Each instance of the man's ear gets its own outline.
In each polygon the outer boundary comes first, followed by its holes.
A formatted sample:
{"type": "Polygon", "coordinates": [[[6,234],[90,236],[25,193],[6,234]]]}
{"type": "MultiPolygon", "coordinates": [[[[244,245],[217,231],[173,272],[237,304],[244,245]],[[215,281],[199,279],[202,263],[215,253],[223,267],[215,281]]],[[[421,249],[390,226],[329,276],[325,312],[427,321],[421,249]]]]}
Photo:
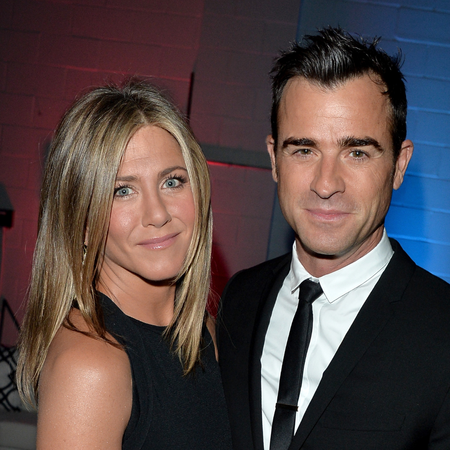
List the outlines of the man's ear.
{"type": "Polygon", "coordinates": [[[412,156],[413,152],[414,146],[411,140],[405,140],[402,144],[399,155],[396,162],[395,167],[394,178],[393,183],[393,187],[396,191],[400,187],[403,182],[404,176],[410,160],[412,156]]]}
{"type": "Polygon", "coordinates": [[[272,176],[274,181],[278,183],[278,178],[276,164],[275,147],[275,143],[273,138],[272,135],[268,135],[266,139],[266,144],[268,152],[270,157],[272,169],[272,176]]]}

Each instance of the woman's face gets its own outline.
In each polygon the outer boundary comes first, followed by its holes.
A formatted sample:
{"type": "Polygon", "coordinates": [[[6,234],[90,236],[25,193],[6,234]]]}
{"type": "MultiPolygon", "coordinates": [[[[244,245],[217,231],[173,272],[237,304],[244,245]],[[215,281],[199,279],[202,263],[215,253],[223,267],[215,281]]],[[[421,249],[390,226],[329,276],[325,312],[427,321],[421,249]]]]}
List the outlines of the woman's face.
{"type": "Polygon", "coordinates": [[[149,125],[139,129],[131,139],[126,149],[116,179],[113,203],[102,271],[112,282],[128,285],[144,281],[151,282],[162,282],[173,279],[180,271],[192,237],[195,220],[195,208],[193,195],[185,163],[178,143],[168,132],[156,126],[149,125]]]}

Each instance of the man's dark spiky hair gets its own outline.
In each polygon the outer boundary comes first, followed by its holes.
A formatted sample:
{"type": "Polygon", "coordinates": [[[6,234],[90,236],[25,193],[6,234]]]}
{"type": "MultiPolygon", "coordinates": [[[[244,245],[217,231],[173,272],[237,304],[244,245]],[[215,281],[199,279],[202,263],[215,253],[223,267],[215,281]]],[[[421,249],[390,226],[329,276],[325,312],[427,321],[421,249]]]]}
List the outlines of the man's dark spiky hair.
{"type": "Polygon", "coordinates": [[[300,43],[293,43],[290,49],[282,53],[275,63],[271,72],[272,78],[272,105],[271,118],[272,136],[276,143],[278,138],[277,127],[279,105],[287,82],[293,77],[301,77],[312,83],[328,88],[334,88],[353,78],[369,74],[374,81],[384,87],[383,94],[388,96],[391,107],[390,128],[395,159],[397,158],[402,143],[406,137],[406,121],[407,103],[404,77],[400,70],[402,62],[402,55],[400,49],[396,56],[392,57],[377,46],[380,38],[375,38],[369,41],[361,37],[357,38],[339,28],[328,27],[320,30],[318,35],[306,35],[300,43]]]}

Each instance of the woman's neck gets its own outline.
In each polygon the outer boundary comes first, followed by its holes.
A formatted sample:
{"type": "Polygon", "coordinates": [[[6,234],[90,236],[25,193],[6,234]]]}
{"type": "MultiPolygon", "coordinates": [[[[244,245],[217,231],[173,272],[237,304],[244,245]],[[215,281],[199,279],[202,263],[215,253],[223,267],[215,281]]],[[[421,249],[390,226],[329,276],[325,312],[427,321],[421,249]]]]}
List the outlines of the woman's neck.
{"type": "Polygon", "coordinates": [[[174,311],[175,285],[169,281],[158,283],[150,283],[140,278],[136,279],[132,282],[124,280],[113,280],[102,273],[96,289],[106,295],[121,309],[123,313],[140,321],[159,326],[167,326],[171,322],[174,311]]]}

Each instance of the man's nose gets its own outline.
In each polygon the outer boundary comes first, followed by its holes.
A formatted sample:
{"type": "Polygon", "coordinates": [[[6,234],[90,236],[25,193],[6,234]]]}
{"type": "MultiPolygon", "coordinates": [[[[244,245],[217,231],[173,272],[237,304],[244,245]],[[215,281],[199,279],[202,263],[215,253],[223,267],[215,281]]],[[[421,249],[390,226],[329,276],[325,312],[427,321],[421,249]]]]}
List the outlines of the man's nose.
{"type": "Polygon", "coordinates": [[[311,185],[311,190],[315,192],[321,198],[326,199],[331,197],[337,193],[341,193],[345,191],[345,184],[343,176],[343,169],[339,160],[334,157],[326,155],[322,155],[321,159],[316,163],[314,175],[311,185]]]}

